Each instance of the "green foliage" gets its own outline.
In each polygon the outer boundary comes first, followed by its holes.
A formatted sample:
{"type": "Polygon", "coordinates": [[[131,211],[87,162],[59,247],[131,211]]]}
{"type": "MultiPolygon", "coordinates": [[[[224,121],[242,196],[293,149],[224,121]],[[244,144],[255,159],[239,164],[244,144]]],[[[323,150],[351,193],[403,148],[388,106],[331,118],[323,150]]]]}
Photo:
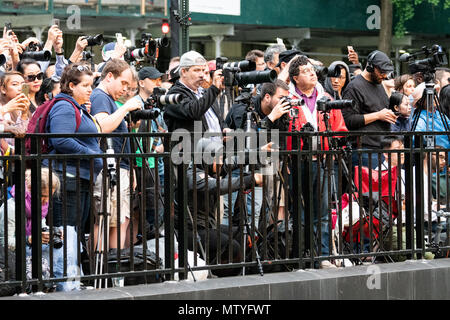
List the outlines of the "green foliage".
{"type": "Polygon", "coordinates": [[[413,18],[415,13],[415,8],[421,4],[425,1],[429,3],[434,6],[438,6],[441,1],[443,1],[444,5],[444,9],[450,8],[450,0],[397,0],[392,0],[393,6],[395,8],[396,16],[398,17],[398,21],[395,27],[395,36],[398,38],[403,37],[406,31],[405,23],[413,18]]]}

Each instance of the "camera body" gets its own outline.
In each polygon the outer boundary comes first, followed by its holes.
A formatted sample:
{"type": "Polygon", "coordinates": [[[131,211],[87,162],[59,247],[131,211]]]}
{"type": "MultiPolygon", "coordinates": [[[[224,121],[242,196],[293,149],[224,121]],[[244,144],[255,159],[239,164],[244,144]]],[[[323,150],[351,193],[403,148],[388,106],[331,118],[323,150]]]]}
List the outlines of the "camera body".
{"type": "Polygon", "coordinates": [[[338,100],[332,101],[329,97],[323,96],[321,99],[317,100],[317,110],[323,112],[329,112],[333,109],[339,109],[350,108],[348,107],[354,108],[356,103],[352,100],[338,100]]]}
{"type": "Polygon", "coordinates": [[[305,101],[302,99],[294,99],[287,96],[284,96],[280,99],[284,99],[284,101],[289,102],[290,110],[289,109],[289,114],[291,118],[295,118],[298,117],[299,111],[298,107],[305,105],[305,101]],[[298,108],[293,108],[293,107],[297,107],[298,108]]]}
{"type": "Polygon", "coordinates": [[[83,38],[88,41],[88,46],[92,46],[101,45],[103,44],[103,36],[102,34],[98,34],[94,36],[87,36],[83,38]]]}
{"type": "MultiPolygon", "coordinates": [[[[63,244],[62,233],[57,227],[52,227],[53,235],[52,241],[53,243],[53,247],[57,249],[61,248],[63,244]]],[[[41,231],[44,232],[49,232],[50,230],[51,229],[47,226],[45,227],[43,227],[41,231]]]]}

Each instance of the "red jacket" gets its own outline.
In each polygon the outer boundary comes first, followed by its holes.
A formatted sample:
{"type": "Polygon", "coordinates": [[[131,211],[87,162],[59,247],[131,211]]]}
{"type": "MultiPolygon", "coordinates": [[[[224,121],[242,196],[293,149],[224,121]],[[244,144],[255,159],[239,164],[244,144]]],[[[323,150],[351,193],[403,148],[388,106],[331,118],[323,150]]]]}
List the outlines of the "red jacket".
{"type": "MultiPolygon", "coordinates": [[[[322,132],[326,131],[323,112],[319,112],[315,109],[312,115],[307,105],[304,106],[296,107],[299,111],[298,117],[296,118],[295,125],[295,130],[300,131],[303,126],[308,122],[309,122],[315,127],[316,131],[322,132]]],[[[329,123],[331,131],[348,131],[345,125],[345,122],[340,109],[334,109],[329,112],[329,123]]],[[[318,83],[316,86],[317,92],[317,97],[316,101],[325,95],[326,96],[331,98],[324,90],[322,86],[318,83]]],[[[329,150],[328,137],[321,137],[320,145],[322,150],[329,150]]],[[[299,99],[300,97],[297,93],[293,84],[289,84],[290,90],[290,97],[299,99]]],[[[292,150],[292,138],[288,136],[287,143],[287,150],[292,150]]],[[[292,124],[293,118],[290,119],[289,132],[292,132],[292,124]]],[[[301,143],[300,149],[303,149],[303,143],[300,139],[301,143]]]]}

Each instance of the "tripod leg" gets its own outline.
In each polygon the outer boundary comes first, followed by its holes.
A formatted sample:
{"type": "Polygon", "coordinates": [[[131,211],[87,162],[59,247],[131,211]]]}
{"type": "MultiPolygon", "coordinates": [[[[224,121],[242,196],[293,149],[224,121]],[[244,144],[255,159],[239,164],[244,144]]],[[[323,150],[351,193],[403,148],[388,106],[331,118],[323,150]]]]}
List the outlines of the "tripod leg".
{"type": "MultiPolygon", "coordinates": [[[[101,244],[102,231],[103,225],[103,217],[100,213],[99,218],[99,220],[97,234],[97,238],[95,250],[96,250],[96,260],[95,275],[100,274],[101,274],[101,269],[99,269],[100,261],[101,258],[102,260],[102,249],[100,248],[101,244]]],[[[94,288],[97,288],[97,281],[99,281],[99,286],[101,286],[101,279],[95,279],[94,284],[94,288]]]]}

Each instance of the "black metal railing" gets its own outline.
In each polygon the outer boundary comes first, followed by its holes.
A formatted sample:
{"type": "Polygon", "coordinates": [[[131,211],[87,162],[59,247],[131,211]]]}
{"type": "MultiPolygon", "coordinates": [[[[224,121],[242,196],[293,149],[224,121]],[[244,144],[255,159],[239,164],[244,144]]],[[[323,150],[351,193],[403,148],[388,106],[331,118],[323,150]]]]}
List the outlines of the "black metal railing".
{"type": "MultiPolygon", "coordinates": [[[[130,138],[133,152],[139,143],[143,147],[140,153],[118,154],[42,154],[39,147],[43,139],[69,137],[74,135],[29,135],[32,151],[27,155],[24,139],[15,138],[15,154],[1,157],[3,177],[1,187],[3,244],[1,248],[3,259],[1,288],[11,288],[11,292],[51,291],[54,286],[83,284],[98,287],[158,282],[168,280],[217,276],[256,274],[305,268],[318,268],[323,261],[345,266],[378,261],[388,262],[427,257],[447,257],[450,247],[448,206],[450,202],[448,167],[448,149],[424,145],[426,137],[437,133],[402,133],[404,145],[397,149],[370,149],[349,144],[330,144],[330,150],[316,149],[317,141],[323,142],[338,133],[303,133],[280,133],[280,139],[291,138],[292,150],[273,150],[267,154],[258,147],[244,150],[235,146],[217,151],[212,158],[205,158],[205,153],[194,148],[181,150],[170,133],[109,134],[79,134],[78,138],[98,136],[102,141],[109,137],[130,138]],[[164,140],[164,153],[154,153],[151,146],[155,138],[164,140]],[[49,244],[42,245],[42,222],[49,226],[49,244]],[[103,159],[103,175],[96,182],[96,159],[103,159]],[[122,211],[130,211],[127,229],[120,229],[122,211]],[[127,160],[133,169],[126,175],[121,175],[122,160],[127,160]],[[42,204],[42,195],[48,191],[48,208],[42,204]],[[116,237],[111,238],[110,223],[116,226],[116,237]],[[58,230],[62,230],[62,247],[58,248],[58,230]],[[60,189],[54,194],[54,180],[60,180],[60,189]],[[49,176],[42,178],[42,167],[49,168],[49,176]],[[101,249],[101,243],[107,243],[116,249],[101,249]],[[105,196],[116,189],[118,194],[109,199],[105,196]],[[115,183],[111,184],[112,171],[115,167],[115,183]],[[115,207],[118,211],[114,219],[110,215],[115,207]],[[31,238],[26,236],[27,231],[31,222],[31,238]],[[42,209],[47,211],[46,219],[42,221],[42,209]],[[43,181],[48,182],[49,190],[43,189],[43,181]],[[273,164],[273,170],[268,173],[265,168],[273,164]],[[248,162],[254,155],[258,162],[248,162]],[[13,185],[15,189],[13,197],[10,189],[13,185]],[[164,163],[160,170],[159,158],[164,163]],[[126,183],[132,188],[121,188],[126,183]],[[72,212],[78,213],[73,221],[72,212]]],[[[379,133],[339,132],[340,141],[358,140],[363,135],[380,135],[379,133]]],[[[198,141],[194,133],[183,139],[198,141]]]]}

